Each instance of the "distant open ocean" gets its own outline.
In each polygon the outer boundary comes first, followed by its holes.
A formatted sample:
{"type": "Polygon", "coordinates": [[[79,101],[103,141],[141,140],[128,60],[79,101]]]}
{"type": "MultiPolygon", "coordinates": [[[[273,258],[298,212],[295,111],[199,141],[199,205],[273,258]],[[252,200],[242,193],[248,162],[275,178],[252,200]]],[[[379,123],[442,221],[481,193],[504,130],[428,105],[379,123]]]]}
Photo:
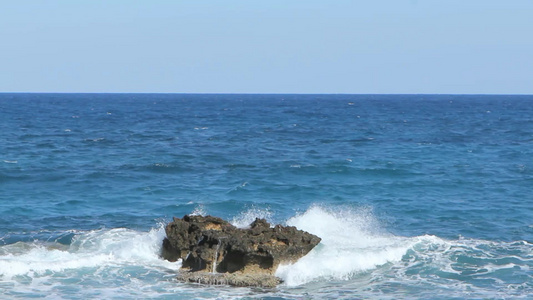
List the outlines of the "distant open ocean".
{"type": "Polygon", "coordinates": [[[533,96],[477,95],[264,95],[168,94],[6,94],[0,94],[0,298],[95,299],[313,299],[531,299],[533,292],[533,96]],[[238,226],[246,226],[258,216],[271,222],[292,225],[320,236],[323,242],[295,264],[278,268],[277,275],[285,281],[276,289],[240,288],[179,283],[174,279],[180,263],[169,263],[159,257],[166,222],[190,213],[223,217],[238,226]]]}

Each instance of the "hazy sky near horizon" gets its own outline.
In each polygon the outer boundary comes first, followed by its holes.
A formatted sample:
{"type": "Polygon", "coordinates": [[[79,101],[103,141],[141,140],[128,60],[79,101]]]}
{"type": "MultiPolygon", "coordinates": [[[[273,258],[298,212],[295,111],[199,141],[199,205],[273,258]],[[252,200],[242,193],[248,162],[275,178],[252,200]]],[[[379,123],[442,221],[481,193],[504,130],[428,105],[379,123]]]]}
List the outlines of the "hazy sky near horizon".
{"type": "Polygon", "coordinates": [[[149,92],[182,93],[432,93],[533,94],[533,0],[496,1],[490,0],[383,0],[365,1],[267,0],[263,1],[241,0],[142,1],[132,0],[32,0],[0,1],[0,92],[149,92]]]}

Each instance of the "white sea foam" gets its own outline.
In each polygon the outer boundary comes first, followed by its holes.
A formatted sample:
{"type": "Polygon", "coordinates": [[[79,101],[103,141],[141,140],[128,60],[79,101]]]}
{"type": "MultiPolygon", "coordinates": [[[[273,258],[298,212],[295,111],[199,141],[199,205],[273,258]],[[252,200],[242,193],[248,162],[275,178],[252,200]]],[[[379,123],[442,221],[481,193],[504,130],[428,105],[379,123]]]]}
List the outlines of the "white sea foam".
{"type": "Polygon", "coordinates": [[[292,265],[281,265],[275,274],[284,280],[286,285],[292,286],[306,283],[320,278],[325,279],[348,279],[359,273],[375,268],[386,263],[400,261],[405,253],[413,244],[409,239],[396,237],[383,232],[369,209],[361,209],[357,210],[346,208],[334,210],[318,206],[313,206],[304,213],[288,220],[287,224],[312,233],[322,238],[322,242],[308,254],[292,265]]]}
{"type": "Polygon", "coordinates": [[[355,209],[343,207],[335,209],[313,205],[307,211],[288,220],[287,224],[312,233],[322,238],[321,243],[305,256],[292,265],[281,265],[275,274],[284,280],[287,287],[305,284],[342,280],[349,282],[357,282],[361,280],[368,291],[387,289],[391,284],[416,289],[422,286],[437,290],[452,289],[457,297],[465,293],[482,296],[494,294],[492,287],[486,289],[476,285],[476,280],[493,279],[495,284],[508,289],[501,292],[501,296],[524,294],[514,289],[500,272],[519,274],[525,279],[530,274],[533,249],[532,245],[526,242],[505,242],[470,239],[448,240],[432,235],[408,237],[395,236],[383,231],[370,209],[355,209]]]}
{"type": "Polygon", "coordinates": [[[60,245],[36,243],[19,243],[3,247],[0,257],[0,276],[4,279],[9,279],[18,276],[41,276],[71,269],[94,268],[113,266],[136,265],[146,267],[146,266],[178,270],[180,263],[173,263],[163,260],[159,257],[161,242],[165,234],[162,226],[149,232],[139,232],[132,230],[120,228],[108,230],[97,230],[79,233],[75,236],[71,245],[62,247],[60,245]]]}
{"type": "MultiPolygon", "coordinates": [[[[307,255],[292,265],[281,265],[275,274],[285,281],[276,295],[281,297],[298,298],[293,292],[308,292],[318,297],[332,298],[339,297],[338,291],[356,288],[361,298],[371,298],[392,287],[420,292],[420,297],[432,297],[432,291],[448,291],[451,298],[467,294],[479,298],[495,296],[517,298],[531,293],[530,280],[533,257],[533,244],[524,241],[504,242],[469,239],[448,240],[430,235],[407,237],[396,236],[384,231],[371,209],[361,208],[312,206],[305,212],[289,219],[286,223],[322,237],[322,242],[307,255]],[[327,287],[331,294],[315,289],[320,286],[327,287]],[[482,283],[488,280],[494,281],[493,286],[487,287],[482,283]],[[499,292],[495,294],[496,286],[499,292]]],[[[163,225],[147,233],[122,228],[77,232],[70,245],[23,242],[0,246],[0,290],[3,294],[3,298],[48,296],[58,298],[70,293],[85,298],[141,298],[176,297],[181,299],[196,298],[233,298],[246,294],[246,290],[217,287],[196,287],[178,283],[172,280],[181,264],[168,262],[159,258],[161,242],[165,235],[163,225]]],[[[268,209],[253,207],[232,218],[232,224],[245,228],[257,217],[271,219],[273,214],[268,209]]]]}

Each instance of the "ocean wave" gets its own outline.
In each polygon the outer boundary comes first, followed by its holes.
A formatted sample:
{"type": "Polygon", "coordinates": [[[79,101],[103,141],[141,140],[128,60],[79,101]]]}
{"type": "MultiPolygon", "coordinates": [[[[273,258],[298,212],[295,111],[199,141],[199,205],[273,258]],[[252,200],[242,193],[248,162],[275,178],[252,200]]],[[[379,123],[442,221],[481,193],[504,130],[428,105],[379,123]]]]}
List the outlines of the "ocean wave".
{"type": "Polygon", "coordinates": [[[28,276],[32,277],[55,274],[70,269],[97,268],[114,266],[118,267],[128,265],[159,267],[171,269],[178,269],[179,265],[162,260],[159,256],[162,240],[165,234],[162,224],[160,227],[144,233],[124,228],[118,228],[109,230],[103,229],[76,233],[69,246],[59,243],[50,243],[37,241],[33,242],[19,242],[0,247],[0,277],[5,280],[20,276],[28,276]]]}
{"type": "Polygon", "coordinates": [[[321,243],[307,255],[294,264],[280,266],[275,274],[284,280],[286,285],[293,286],[303,284],[320,279],[333,280],[347,280],[359,273],[372,269],[390,262],[400,261],[408,249],[413,246],[413,242],[407,238],[393,236],[384,231],[371,212],[370,208],[364,208],[356,210],[346,207],[331,209],[319,206],[313,206],[305,212],[288,220],[287,224],[312,233],[322,238],[321,243]]]}
{"type": "MultiPolygon", "coordinates": [[[[286,224],[315,234],[322,238],[321,243],[305,256],[293,264],[281,264],[276,273],[284,282],[277,291],[253,293],[254,297],[264,295],[293,298],[306,291],[316,296],[323,295],[327,298],[344,297],[339,291],[349,288],[354,290],[348,297],[372,297],[378,295],[386,295],[401,299],[401,291],[408,291],[408,295],[418,294],[421,298],[434,296],[435,291],[445,292],[451,297],[525,297],[533,292],[533,244],[526,241],[503,242],[464,238],[449,240],[432,235],[407,237],[390,234],[374,214],[371,207],[335,206],[313,205],[305,211],[287,219],[286,224]],[[320,291],[325,287],[333,294],[320,291]]],[[[85,231],[68,231],[72,236],[69,244],[54,242],[19,242],[0,246],[0,289],[8,295],[36,295],[49,294],[51,290],[61,294],[66,289],[93,298],[122,295],[158,297],[177,293],[181,296],[198,297],[199,290],[177,282],[173,279],[181,263],[171,263],[160,258],[161,243],[165,235],[163,223],[148,232],[141,232],[126,228],[104,229],[85,231]]],[[[230,219],[235,226],[245,227],[256,218],[265,218],[271,222],[275,217],[273,211],[263,207],[248,207],[230,219]]],[[[203,287],[205,298],[216,298],[218,289],[203,287]]],[[[224,293],[229,297],[249,293],[242,290],[228,290],[223,286],[224,293]]],[[[208,208],[199,204],[192,213],[205,215],[209,213],[208,208]]]]}
{"type": "Polygon", "coordinates": [[[467,291],[472,295],[486,295],[499,290],[501,295],[520,296],[533,291],[533,244],[525,241],[508,242],[467,239],[448,240],[432,235],[409,237],[396,236],[386,232],[368,208],[351,209],[346,207],[330,208],[315,205],[303,213],[289,219],[287,223],[322,237],[322,242],[308,254],[295,263],[281,265],[275,274],[283,279],[287,287],[293,287],[312,284],[324,281],[364,281],[367,289],[375,291],[383,290],[393,284],[412,290],[437,289],[450,289],[458,295],[467,291]]]}

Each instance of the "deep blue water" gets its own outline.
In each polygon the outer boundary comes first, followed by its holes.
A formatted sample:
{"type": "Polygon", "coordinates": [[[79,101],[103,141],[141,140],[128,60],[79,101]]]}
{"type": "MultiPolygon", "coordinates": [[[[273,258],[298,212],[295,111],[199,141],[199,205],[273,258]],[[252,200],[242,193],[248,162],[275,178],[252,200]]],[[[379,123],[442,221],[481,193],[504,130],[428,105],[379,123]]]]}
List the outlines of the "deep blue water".
{"type": "Polygon", "coordinates": [[[87,298],[129,298],[208,299],[245,298],[289,299],[418,298],[527,298],[533,290],[533,96],[439,95],[197,95],[175,94],[0,94],[0,293],[9,298],[43,297],[72,299],[87,298]],[[286,283],[274,290],[197,286],[173,281],[179,265],[166,262],[158,257],[164,226],[172,217],[191,213],[217,215],[243,227],[259,215],[274,223],[290,224],[319,235],[324,241],[296,265],[277,270],[286,283]]]}

